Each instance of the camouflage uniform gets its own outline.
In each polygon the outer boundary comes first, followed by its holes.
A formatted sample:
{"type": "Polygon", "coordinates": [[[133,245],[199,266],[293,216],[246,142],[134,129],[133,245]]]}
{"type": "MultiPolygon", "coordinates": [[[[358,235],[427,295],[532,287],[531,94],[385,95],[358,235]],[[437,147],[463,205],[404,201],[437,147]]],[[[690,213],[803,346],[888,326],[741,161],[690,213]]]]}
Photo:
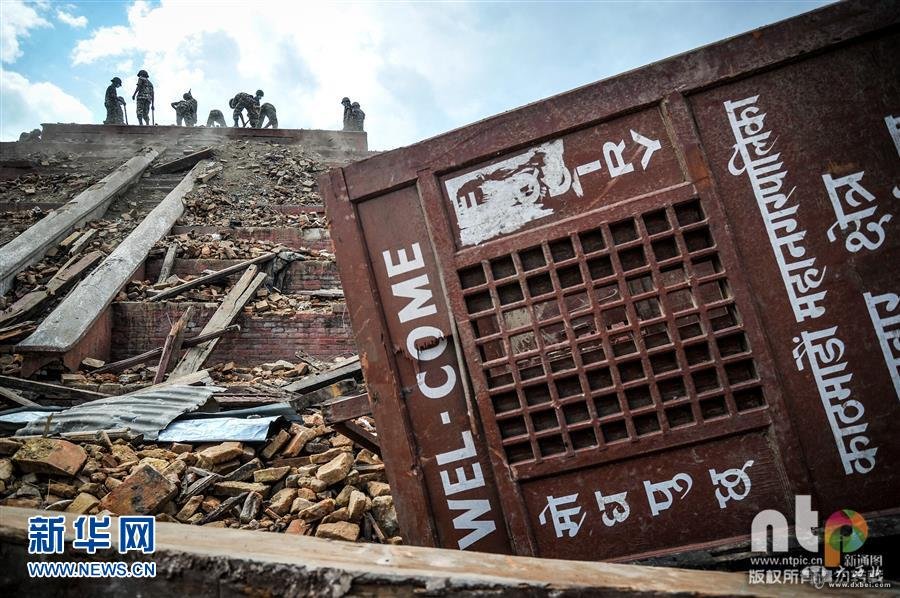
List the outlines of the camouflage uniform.
{"type": "Polygon", "coordinates": [[[260,108],[259,113],[259,126],[262,128],[269,128],[278,129],[278,121],[275,107],[270,103],[263,103],[260,108]],[[268,117],[268,121],[265,126],[262,126],[263,122],[268,117]]]}
{"type": "Polygon", "coordinates": [[[352,122],[351,113],[352,115],[352,109],[350,100],[348,97],[344,97],[341,102],[344,108],[343,115],[343,131],[347,131],[351,130],[352,122]]]}
{"type": "Polygon", "coordinates": [[[154,91],[153,86],[148,77],[144,76],[139,76],[137,86],[133,98],[136,96],[136,108],[139,124],[150,124],[150,111],[154,103],[154,91]]]}
{"type": "Polygon", "coordinates": [[[218,126],[221,127],[226,127],[227,125],[223,113],[219,109],[214,109],[210,111],[206,125],[208,127],[218,126]]]}
{"type": "MultiPolygon", "coordinates": [[[[104,103],[107,113],[106,119],[103,124],[124,124],[124,120],[122,110],[122,106],[125,101],[118,96],[116,90],[117,86],[114,81],[106,90],[104,103]]],[[[121,79],[118,84],[121,85],[121,79]]]]}
{"type": "Polygon", "coordinates": [[[196,125],[197,119],[197,100],[191,96],[189,92],[183,95],[183,100],[171,104],[176,112],[176,122],[178,126],[185,125],[191,127],[196,125]]]}
{"type": "Polygon", "coordinates": [[[364,130],[364,125],[365,113],[362,111],[358,102],[353,102],[351,109],[349,127],[345,130],[363,132],[364,130]]]}
{"type": "Polygon", "coordinates": [[[243,110],[247,109],[247,118],[251,127],[258,128],[259,124],[259,105],[255,98],[249,94],[244,92],[240,92],[229,102],[229,106],[233,108],[233,118],[235,127],[239,127],[240,116],[243,110]]]}

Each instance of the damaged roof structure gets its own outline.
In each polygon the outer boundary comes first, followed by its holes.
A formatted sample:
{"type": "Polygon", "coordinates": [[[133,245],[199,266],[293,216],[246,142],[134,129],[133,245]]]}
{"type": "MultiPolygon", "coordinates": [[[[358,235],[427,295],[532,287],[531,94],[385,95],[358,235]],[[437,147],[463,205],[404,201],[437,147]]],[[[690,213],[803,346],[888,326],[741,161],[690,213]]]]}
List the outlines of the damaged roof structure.
{"type": "MultiPolygon", "coordinates": [[[[841,3],[554,97],[398,150],[370,153],[363,132],[45,124],[41,140],[3,144],[0,168],[0,283],[0,402],[0,537],[4,584],[23,588],[27,514],[62,513],[68,526],[77,515],[151,515],[157,520],[164,577],[109,585],[108,594],[140,587],[157,591],[303,594],[698,595],[779,594],[775,587],[748,584],[753,523],[760,512],[784,513],[786,523],[812,504],[821,527],[831,513],[849,511],[865,521],[865,549],[877,553],[896,541],[900,471],[893,427],[900,400],[896,273],[900,247],[892,230],[900,155],[900,87],[895,60],[900,12],[894,5],[859,0],[841,3]],[[849,101],[835,100],[836,82],[845,82],[849,101]],[[844,134],[822,136],[823,121],[844,134]]],[[[809,569],[791,591],[801,596],[821,573],[809,569]]],[[[793,531],[783,539],[792,555],[807,554],[793,531]]]]}

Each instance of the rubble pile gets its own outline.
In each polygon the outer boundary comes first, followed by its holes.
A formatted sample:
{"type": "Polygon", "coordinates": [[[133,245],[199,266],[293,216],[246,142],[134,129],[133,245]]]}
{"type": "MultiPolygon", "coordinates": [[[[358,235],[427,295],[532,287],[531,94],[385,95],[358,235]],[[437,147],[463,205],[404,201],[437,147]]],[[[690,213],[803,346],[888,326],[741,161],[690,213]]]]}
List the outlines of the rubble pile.
{"type": "Polygon", "coordinates": [[[157,243],[150,255],[165,253],[169,245],[177,245],[176,257],[184,259],[250,259],[269,252],[289,251],[285,246],[267,240],[231,238],[228,233],[197,234],[192,231],[184,234],[168,236],[157,243]]]}
{"type": "MultiPolygon", "coordinates": [[[[243,386],[263,389],[277,389],[323,369],[322,364],[313,360],[294,363],[283,359],[273,362],[264,363],[253,366],[238,366],[234,362],[218,363],[205,369],[216,384],[230,387],[243,386]]],[[[151,386],[157,370],[158,357],[152,357],[143,362],[116,372],[106,371],[95,372],[85,367],[77,373],[62,374],[61,383],[68,387],[111,395],[130,393],[151,386]]],[[[106,364],[97,360],[91,360],[94,370],[106,364]]]]}
{"type": "Polygon", "coordinates": [[[46,216],[48,212],[43,210],[38,206],[28,210],[20,210],[0,212],[0,223],[0,246],[4,245],[12,240],[22,232],[46,216]]]}
{"type": "Polygon", "coordinates": [[[16,275],[14,289],[0,299],[0,309],[5,308],[27,293],[40,289],[71,258],[94,251],[100,251],[104,254],[109,254],[134,227],[136,223],[120,220],[95,220],[77,229],[57,246],[49,249],[41,260],[16,275]]]}
{"type": "Polygon", "coordinates": [[[326,426],[321,413],[311,412],[299,421],[272,432],[265,443],[221,442],[202,444],[144,442],[140,438],[111,440],[107,433],[99,433],[95,439],[74,441],[49,438],[0,438],[0,504],[81,514],[117,515],[151,514],[159,521],[309,535],[331,539],[398,544],[402,542],[389,484],[385,483],[384,466],[380,457],[326,426]]]}
{"type": "Polygon", "coordinates": [[[35,201],[55,203],[65,202],[103,177],[99,173],[104,171],[102,166],[93,165],[89,167],[84,163],[67,159],[69,158],[45,158],[33,161],[44,168],[39,172],[27,171],[13,178],[0,179],[0,201],[7,202],[25,201],[30,202],[35,201]]]}
{"type": "Polygon", "coordinates": [[[185,212],[178,222],[182,225],[225,226],[238,227],[269,227],[320,228],[326,226],[325,217],[314,212],[292,211],[280,206],[318,206],[323,203],[317,189],[316,176],[328,169],[317,156],[307,153],[296,147],[267,143],[229,142],[215,148],[215,164],[208,172],[216,172],[215,176],[196,187],[185,199],[185,212]]]}

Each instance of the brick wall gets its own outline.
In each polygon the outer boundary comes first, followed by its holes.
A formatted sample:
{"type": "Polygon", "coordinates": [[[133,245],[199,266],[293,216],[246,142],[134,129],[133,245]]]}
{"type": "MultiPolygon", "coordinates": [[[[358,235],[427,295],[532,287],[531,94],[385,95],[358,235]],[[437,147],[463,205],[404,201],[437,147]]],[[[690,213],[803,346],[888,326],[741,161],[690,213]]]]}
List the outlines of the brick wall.
{"type": "MultiPolygon", "coordinates": [[[[316,260],[293,262],[288,266],[283,285],[280,289],[282,293],[293,293],[303,290],[336,289],[342,288],[337,265],[334,261],[316,260]]],[[[176,259],[173,264],[173,274],[180,276],[197,275],[206,270],[212,270],[217,271],[238,263],[243,260],[189,259],[176,259]]],[[[155,282],[162,266],[163,258],[152,258],[145,262],[145,279],[155,282]]],[[[235,280],[244,273],[238,272],[229,278],[235,280]]]]}
{"type": "MultiPolygon", "coordinates": [[[[253,317],[242,314],[234,321],[241,326],[241,333],[231,333],[221,339],[207,364],[234,361],[239,365],[251,365],[281,359],[296,362],[295,351],[301,350],[318,359],[330,360],[335,357],[351,355],[357,352],[348,316],[342,304],[334,306],[334,313],[325,314],[304,312],[283,316],[270,315],[253,317]]],[[[163,303],[119,302],[113,304],[113,321],[111,359],[116,360],[127,358],[162,345],[171,326],[187,307],[188,303],[163,303]]],[[[195,315],[187,331],[188,337],[197,335],[215,310],[217,305],[195,303],[195,315]]]]}
{"type": "Polygon", "coordinates": [[[334,252],[328,229],[324,228],[270,227],[236,227],[198,226],[183,226],[179,225],[172,228],[169,234],[176,235],[192,232],[196,235],[212,234],[216,233],[221,234],[223,238],[264,240],[282,244],[290,248],[306,248],[334,252]]]}

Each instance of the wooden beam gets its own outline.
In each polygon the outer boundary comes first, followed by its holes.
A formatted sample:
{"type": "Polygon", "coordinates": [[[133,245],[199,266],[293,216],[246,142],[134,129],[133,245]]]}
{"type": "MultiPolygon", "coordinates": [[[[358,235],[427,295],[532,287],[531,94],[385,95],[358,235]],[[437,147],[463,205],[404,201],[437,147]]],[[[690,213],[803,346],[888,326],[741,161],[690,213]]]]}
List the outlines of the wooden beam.
{"type": "Polygon", "coordinates": [[[138,225],[91,274],[86,277],[38,327],[33,334],[20,343],[16,348],[21,352],[44,354],[35,358],[36,361],[66,353],[75,348],[119,292],[131,279],[157,241],[163,237],[182,214],[184,209],[183,198],[193,187],[195,178],[203,167],[201,162],[190,171],[182,180],[138,225]]]}
{"type": "Polygon", "coordinates": [[[177,357],[180,353],[183,341],[185,330],[191,319],[194,310],[194,306],[190,305],[172,327],[167,335],[153,383],[158,384],[164,381],[168,370],[174,357],[177,357]]]}
{"type": "Polygon", "coordinates": [[[34,381],[8,376],[4,376],[0,375],[0,387],[36,393],[49,398],[59,398],[73,400],[83,400],[88,401],[97,399],[106,398],[108,395],[102,393],[77,389],[65,386],[43,382],[34,381]]]}
{"type": "Polygon", "coordinates": [[[25,319],[30,315],[40,309],[46,302],[64,292],[82,277],[86,272],[90,268],[103,258],[103,253],[99,251],[94,251],[78,260],[75,256],[60,268],[46,285],[44,290],[29,292],[0,314],[0,326],[7,326],[25,319]]]}
{"type": "MultiPolygon", "coordinates": [[[[109,363],[95,370],[94,373],[116,372],[141,363],[161,355],[163,351],[163,347],[159,347],[126,359],[115,362],[109,363]]],[[[230,332],[238,332],[242,329],[237,324],[233,324],[223,329],[215,331],[208,334],[203,334],[184,340],[181,348],[187,348],[192,347],[213,339],[219,338],[230,332]]]]}
{"type": "Polygon", "coordinates": [[[10,389],[2,387],[0,387],[0,396],[7,399],[12,402],[25,407],[41,407],[40,405],[24,397],[10,389]]]}
{"type": "Polygon", "coordinates": [[[4,294],[11,288],[15,275],[44,257],[47,251],[63,240],[75,229],[87,222],[101,217],[113,199],[138,179],[158,154],[155,149],[145,148],[101,180],[80,193],[73,199],[37,222],[0,249],[0,294],[4,294]]]}
{"type": "MultiPolygon", "coordinates": [[[[775,597],[785,595],[785,585],[749,584],[747,572],[707,571],[598,562],[516,556],[414,546],[333,541],[304,535],[263,533],[254,530],[224,529],[177,523],[156,522],[154,559],[166,573],[146,578],[131,578],[119,585],[106,580],[48,578],[41,580],[42,595],[66,595],[76,583],[82,595],[118,595],[124,587],[135,594],[179,596],[283,595],[286,588],[301,588],[308,595],[332,595],[338,583],[350,595],[407,596],[421,594],[427,587],[442,595],[542,596],[551,595],[579,596],[668,597],[752,596],[775,597]]],[[[22,563],[29,561],[29,517],[49,514],[45,511],[0,506],[0,570],[6,586],[24,596],[35,583],[22,563]]],[[[98,562],[110,558],[108,550],[89,555],[66,542],[63,560],[98,562]]],[[[790,595],[802,598],[841,595],[804,584],[790,585],[790,595]]],[[[52,513],[65,517],[66,538],[74,536],[75,513],[52,513]]],[[[145,559],[146,555],[133,551],[116,557],[126,562],[145,559]]],[[[111,550],[117,551],[120,537],[113,533],[111,550]]]]}
{"type": "Polygon", "coordinates": [[[151,297],[146,301],[158,301],[171,296],[177,295],[186,290],[224,278],[230,275],[243,270],[255,264],[260,264],[276,258],[276,253],[267,253],[256,257],[227,267],[223,269],[197,278],[176,286],[161,291],[157,294],[151,297]]]}
{"type": "Polygon", "coordinates": [[[321,404],[322,413],[326,423],[331,424],[355,419],[372,413],[367,392],[357,394],[338,397],[325,402],[321,404]]]}
{"type": "Polygon", "coordinates": [[[75,256],[79,254],[83,249],[92,239],[97,234],[97,230],[92,228],[81,234],[81,235],[69,249],[69,254],[75,256]]]}
{"type": "Polygon", "coordinates": [[[332,424],[335,430],[347,437],[360,446],[378,454],[382,453],[381,452],[377,436],[364,428],[352,420],[332,424]]]}
{"type": "Polygon", "coordinates": [[[158,174],[173,173],[185,170],[193,166],[202,160],[212,157],[213,153],[213,148],[206,148],[163,164],[153,169],[153,174],[158,174]]]}
{"type": "MultiPolygon", "coordinates": [[[[203,329],[202,334],[220,330],[230,325],[267,277],[266,273],[258,271],[258,267],[254,265],[248,268],[226,296],[222,303],[203,329]]],[[[172,372],[173,377],[189,374],[201,368],[216,346],[218,339],[214,339],[189,349],[172,372]]]]}
{"type": "Polygon", "coordinates": [[[160,271],[157,281],[157,285],[163,283],[171,274],[178,246],[175,242],[168,245],[168,246],[160,271]]]}
{"type": "Polygon", "coordinates": [[[362,374],[358,356],[357,356],[333,369],[311,376],[302,379],[285,386],[282,390],[299,394],[305,394],[323,388],[343,379],[351,377],[361,380],[362,374]]]}

